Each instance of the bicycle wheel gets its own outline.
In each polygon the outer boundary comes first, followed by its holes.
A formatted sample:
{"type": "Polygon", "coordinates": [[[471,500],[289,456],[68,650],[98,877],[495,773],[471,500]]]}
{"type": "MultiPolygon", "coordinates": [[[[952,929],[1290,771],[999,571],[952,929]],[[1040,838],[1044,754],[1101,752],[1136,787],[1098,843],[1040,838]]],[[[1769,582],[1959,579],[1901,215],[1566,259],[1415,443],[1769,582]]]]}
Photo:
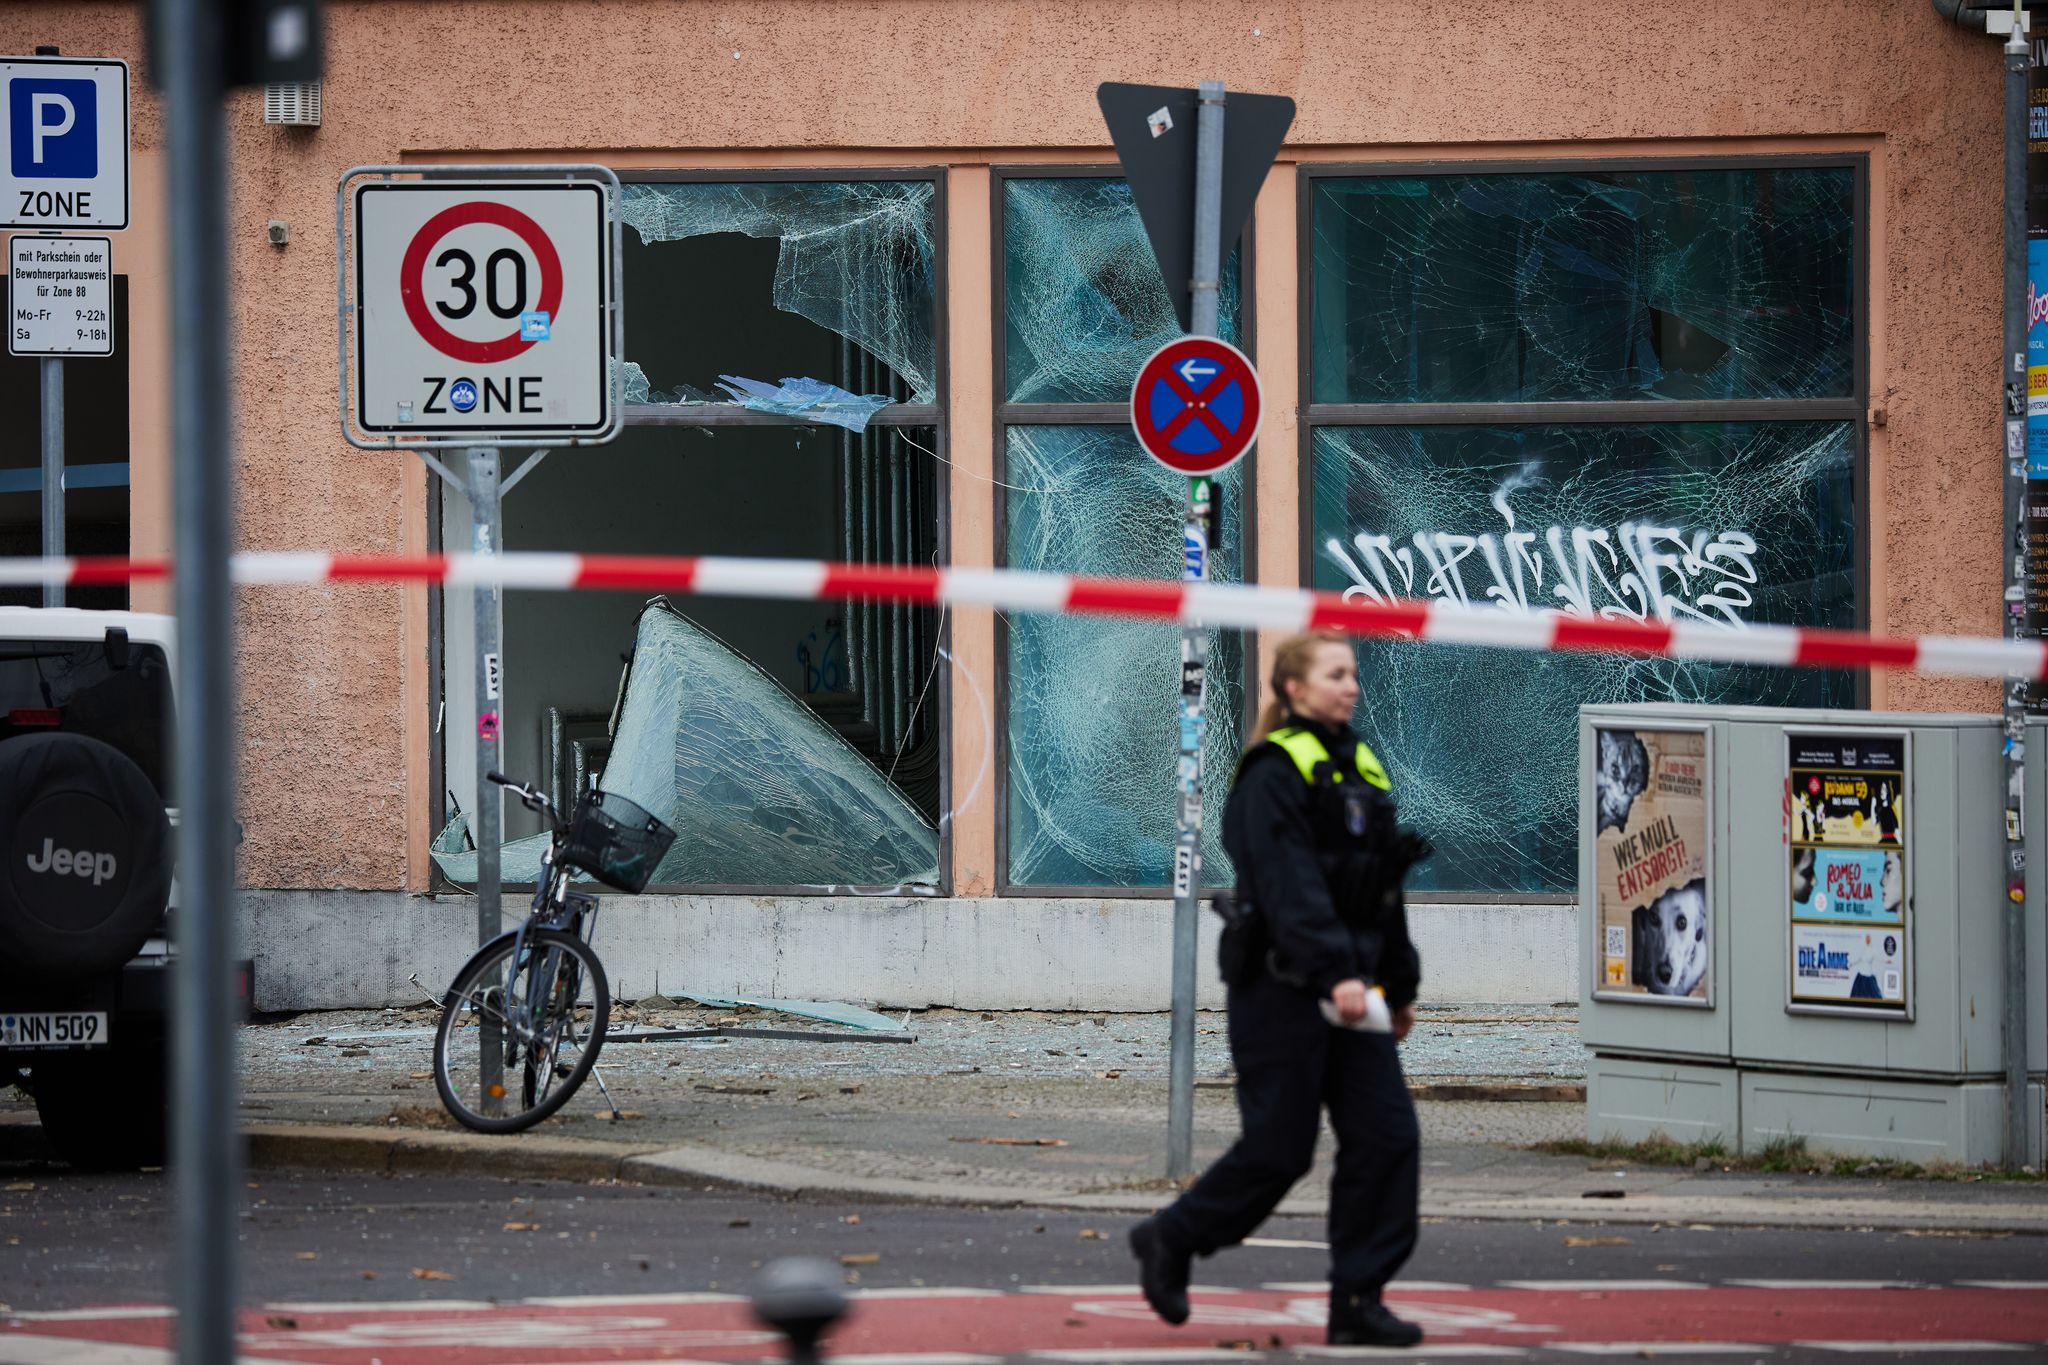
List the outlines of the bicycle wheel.
{"type": "Polygon", "coordinates": [[[608,984],[599,960],[581,938],[555,930],[529,931],[517,962],[512,961],[517,934],[508,933],[481,948],[459,972],[446,997],[434,1047],[434,1080],[444,1106],[460,1123],[479,1132],[504,1133],[525,1130],[560,1109],[588,1076],[601,1049],[609,1013],[608,984]],[[483,1069],[494,1057],[498,1066],[495,1080],[487,1080],[483,1069]]]}

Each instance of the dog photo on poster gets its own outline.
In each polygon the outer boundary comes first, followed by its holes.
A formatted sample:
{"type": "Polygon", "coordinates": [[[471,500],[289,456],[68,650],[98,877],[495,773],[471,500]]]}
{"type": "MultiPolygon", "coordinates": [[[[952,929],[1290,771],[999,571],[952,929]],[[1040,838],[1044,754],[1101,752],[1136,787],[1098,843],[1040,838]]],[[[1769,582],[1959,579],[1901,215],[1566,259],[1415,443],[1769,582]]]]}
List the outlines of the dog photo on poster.
{"type": "Polygon", "coordinates": [[[1711,908],[1708,837],[1709,769],[1708,735],[1705,730],[1597,727],[1594,732],[1597,890],[1597,996],[1650,1003],[1705,1005],[1710,1001],[1711,908]]]}

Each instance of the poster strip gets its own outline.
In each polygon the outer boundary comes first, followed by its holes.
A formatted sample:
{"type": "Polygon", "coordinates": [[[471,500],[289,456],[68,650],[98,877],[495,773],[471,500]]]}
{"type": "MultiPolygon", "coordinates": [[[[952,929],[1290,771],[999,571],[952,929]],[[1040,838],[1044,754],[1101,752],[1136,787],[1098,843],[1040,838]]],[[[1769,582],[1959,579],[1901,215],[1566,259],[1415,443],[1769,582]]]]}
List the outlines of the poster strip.
{"type": "Polygon", "coordinates": [[[1786,797],[1788,872],[1788,1012],[1837,1014],[1880,1019],[1911,1019],[1910,735],[1895,731],[1786,731],[1786,797]]]}
{"type": "Polygon", "coordinates": [[[1600,726],[1594,728],[1597,907],[1594,950],[1595,999],[1710,1008],[1712,1001],[1711,786],[1709,733],[1705,727],[1628,728],[1600,726]]]}

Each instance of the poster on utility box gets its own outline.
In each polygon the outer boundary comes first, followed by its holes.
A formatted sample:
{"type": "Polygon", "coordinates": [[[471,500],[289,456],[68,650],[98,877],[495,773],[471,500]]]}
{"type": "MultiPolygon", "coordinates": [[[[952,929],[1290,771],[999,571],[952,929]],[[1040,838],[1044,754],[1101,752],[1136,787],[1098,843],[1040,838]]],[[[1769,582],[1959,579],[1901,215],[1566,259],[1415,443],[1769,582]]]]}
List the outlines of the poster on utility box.
{"type": "Polygon", "coordinates": [[[1788,1010],[1892,1019],[1910,1017],[1910,936],[1908,932],[1909,737],[1896,732],[1787,732],[1789,963],[1788,1010]]]}
{"type": "Polygon", "coordinates": [[[1709,883],[1709,737],[1706,729],[1601,727],[1594,728],[1594,771],[1596,891],[1596,997],[1630,1002],[1705,1006],[1711,1004],[1711,898],[1709,883]]]}

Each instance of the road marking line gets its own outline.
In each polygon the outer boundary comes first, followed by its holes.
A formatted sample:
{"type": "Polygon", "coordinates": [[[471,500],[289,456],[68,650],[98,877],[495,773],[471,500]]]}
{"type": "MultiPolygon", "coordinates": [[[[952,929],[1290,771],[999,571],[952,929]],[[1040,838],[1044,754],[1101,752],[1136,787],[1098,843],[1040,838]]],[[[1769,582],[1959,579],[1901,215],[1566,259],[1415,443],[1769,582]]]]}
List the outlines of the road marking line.
{"type": "Polygon", "coordinates": [[[919,1354],[844,1354],[834,1353],[828,1358],[839,1365],[1002,1365],[1003,1357],[982,1355],[937,1353],[919,1354]]]}
{"type": "MultiPolygon", "coordinates": [[[[1054,1285],[1026,1285],[1015,1288],[1012,1293],[1038,1295],[1067,1295],[1092,1297],[1109,1296],[1139,1296],[1142,1290],[1135,1284],[1054,1285]]],[[[1189,1293],[1230,1295],[1247,1292],[1234,1287],[1202,1285],[1189,1286],[1189,1293]]]]}
{"type": "Polygon", "coordinates": [[[1539,1291],[1577,1292],[1636,1291],[1684,1291],[1703,1290],[1709,1287],[1701,1283],[1669,1280],[1510,1280],[1499,1282],[1500,1287],[1539,1291]]]}
{"type": "Polygon", "coordinates": [[[1930,1287],[1923,1282],[1884,1280],[1771,1279],[1732,1279],[1722,1282],[1726,1285],[1777,1290],[1856,1290],[1921,1289],[1930,1287]]]}
{"type": "Polygon", "coordinates": [[[1305,1344],[1292,1348],[1295,1353],[1308,1356],[1338,1358],[1497,1357],[1522,1358],[1528,1354],[1527,1348],[1501,1345],[1470,1343],[1426,1344],[1416,1347],[1338,1346],[1305,1344]]]}
{"type": "Polygon", "coordinates": [[[1245,1238],[1240,1245],[1247,1247],[1282,1249],[1330,1250],[1330,1243],[1318,1241],[1271,1238],[1245,1238]]]}
{"type": "MultiPolygon", "coordinates": [[[[626,1307],[648,1305],[680,1305],[748,1302],[745,1295],[714,1292],[678,1292],[631,1295],[557,1296],[528,1298],[518,1301],[525,1306],[574,1308],[579,1307],[626,1307]]],[[[391,1305],[395,1308],[406,1305],[391,1305]]]]}
{"type": "Polygon", "coordinates": [[[130,1305],[88,1309],[40,1311],[8,1311],[0,1316],[14,1320],[36,1322],[109,1321],[170,1318],[176,1315],[175,1308],[165,1305],[130,1305]]]}
{"type": "Polygon", "coordinates": [[[1772,1354],[1775,1347],[1750,1343],[1673,1341],[1637,1341],[1633,1342],[1547,1342],[1542,1349],[1577,1354],[1600,1355],[1721,1354],[1772,1354]]]}
{"type": "MultiPolygon", "coordinates": [[[[938,1298],[953,1299],[1003,1297],[1003,1291],[962,1287],[937,1287],[906,1286],[847,1290],[847,1297],[851,1299],[872,1299],[877,1300],[938,1298]]],[[[831,1359],[840,1360],[849,1358],[835,1354],[831,1359]]]]}
{"type": "Polygon", "coordinates": [[[2032,1349],[2033,1343],[1986,1341],[1941,1341],[1900,1340],[1896,1341],[1797,1341],[1789,1343],[1792,1347],[1846,1353],[1892,1353],[1990,1351],[2023,1351],[2032,1349]]]}
{"type": "MultiPolygon", "coordinates": [[[[175,1353],[169,1349],[122,1344],[82,1338],[55,1338],[11,1333],[0,1337],[0,1358],[12,1365],[179,1365],[175,1353]]],[[[237,1365],[301,1365],[305,1363],[278,1358],[237,1356],[237,1365]]]]}
{"type": "Polygon", "coordinates": [[[1958,1286],[2003,1290],[2048,1290],[2048,1280],[1965,1280],[1957,1282],[1958,1286]]]}
{"type": "Polygon", "coordinates": [[[1075,1365],[1116,1365],[1120,1362],[1156,1362],[1160,1365],[1173,1365],[1178,1362],[1201,1362],[1217,1360],[1243,1361],[1248,1353],[1241,1350],[1202,1348],[1114,1348],[1075,1350],[1042,1350],[1025,1353],[1032,1359],[1071,1362],[1075,1365]]]}
{"type": "Polygon", "coordinates": [[[327,1314],[407,1312],[473,1312],[501,1309],[504,1305],[481,1301],[447,1300],[417,1300],[411,1301],[337,1302],[273,1302],[264,1304],[265,1311],[327,1314]]]}
{"type": "MultiPolygon", "coordinates": [[[[1420,1280],[1395,1280],[1387,1286],[1387,1292],[1394,1293],[1407,1291],[1418,1292],[1468,1292],[1472,1288],[1469,1284],[1420,1280]]],[[[1325,1281],[1310,1282],[1266,1282],[1259,1287],[1270,1291],[1297,1294],[1327,1294],[1329,1284],[1325,1281]]]]}

